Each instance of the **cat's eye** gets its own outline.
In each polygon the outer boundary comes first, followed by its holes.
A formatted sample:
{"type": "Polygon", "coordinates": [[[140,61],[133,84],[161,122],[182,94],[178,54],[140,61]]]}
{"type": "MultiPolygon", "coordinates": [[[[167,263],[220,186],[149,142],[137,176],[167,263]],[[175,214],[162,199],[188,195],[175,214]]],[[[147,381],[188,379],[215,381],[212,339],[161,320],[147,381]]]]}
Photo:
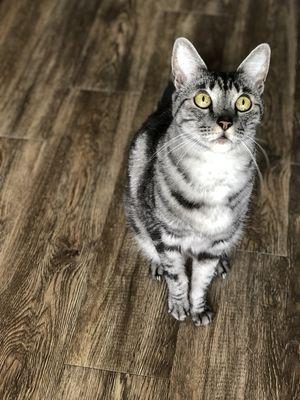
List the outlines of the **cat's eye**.
{"type": "Polygon", "coordinates": [[[245,95],[241,95],[237,100],[235,104],[237,110],[241,112],[243,112],[247,111],[251,108],[252,104],[252,103],[249,97],[245,95]]]}
{"type": "Polygon", "coordinates": [[[211,104],[212,103],[211,98],[206,92],[200,92],[196,94],[194,98],[194,101],[197,106],[203,109],[208,108],[211,104]]]}

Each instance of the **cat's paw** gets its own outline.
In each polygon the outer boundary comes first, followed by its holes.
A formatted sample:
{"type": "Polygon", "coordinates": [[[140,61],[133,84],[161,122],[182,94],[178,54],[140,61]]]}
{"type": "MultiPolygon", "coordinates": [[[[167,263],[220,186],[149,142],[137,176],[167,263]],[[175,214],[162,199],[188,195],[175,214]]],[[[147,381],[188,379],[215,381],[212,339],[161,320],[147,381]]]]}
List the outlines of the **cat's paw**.
{"type": "Polygon", "coordinates": [[[205,308],[200,311],[191,311],[191,317],[193,322],[195,326],[199,326],[203,325],[204,326],[210,324],[213,319],[214,314],[212,310],[207,306],[205,306],[205,308]]]}
{"type": "Polygon", "coordinates": [[[149,269],[149,273],[153,280],[154,279],[160,281],[162,280],[163,273],[163,269],[161,265],[154,262],[151,262],[149,269]]]}
{"type": "Polygon", "coordinates": [[[225,279],[230,270],[230,263],[229,259],[227,255],[223,255],[220,259],[217,266],[216,271],[217,275],[221,276],[224,280],[225,279]]]}
{"type": "Polygon", "coordinates": [[[169,296],[168,301],[168,313],[170,314],[176,319],[180,321],[184,321],[189,314],[189,308],[190,308],[188,299],[176,300],[169,296]]]}

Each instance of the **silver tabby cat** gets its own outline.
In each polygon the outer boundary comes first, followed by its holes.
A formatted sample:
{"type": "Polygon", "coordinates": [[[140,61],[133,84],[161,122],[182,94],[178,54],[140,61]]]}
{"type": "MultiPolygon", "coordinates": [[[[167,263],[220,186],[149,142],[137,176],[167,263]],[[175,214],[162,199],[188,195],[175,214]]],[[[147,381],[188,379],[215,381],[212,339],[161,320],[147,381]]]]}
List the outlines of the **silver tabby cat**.
{"type": "Polygon", "coordinates": [[[193,45],[185,37],[175,40],[172,57],[172,68],[174,83],[168,86],[156,110],[146,121],[134,138],[130,148],[128,166],[128,177],[125,196],[125,207],[127,219],[144,254],[150,259],[152,275],[159,279],[163,275],[168,287],[168,308],[173,317],[181,321],[190,315],[195,325],[207,325],[212,319],[213,313],[206,301],[207,289],[214,275],[218,273],[225,277],[229,267],[228,255],[241,236],[253,184],[256,166],[254,140],[257,126],[261,121],[263,109],[262,95],[270,61],[270,48],[267,43],[257,46],[233,73],[217,73],[209,71],[193,45]],[[191,274],[189,278],[186,269],[188,259],[192,260],[191,274]]]}

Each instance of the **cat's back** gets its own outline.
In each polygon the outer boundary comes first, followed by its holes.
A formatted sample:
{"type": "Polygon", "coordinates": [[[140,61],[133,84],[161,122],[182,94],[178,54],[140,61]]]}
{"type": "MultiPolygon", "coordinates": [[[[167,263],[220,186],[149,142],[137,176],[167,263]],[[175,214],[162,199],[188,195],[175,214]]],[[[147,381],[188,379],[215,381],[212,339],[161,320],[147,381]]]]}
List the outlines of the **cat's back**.
{"type": "Polygon", "coordinates": [[[130,145],[128,161],[128,185],[133,195],[136,195],[139,185],[143,184],[144,180],[147,185],[149,178],[149,174],[156,159],[156,155],[158,143],[165,134],[172,121],[172,94],[174,91],[174,87],[171,81],[166,88],[156,110],[148,117],[134,137],[130,145]]]}

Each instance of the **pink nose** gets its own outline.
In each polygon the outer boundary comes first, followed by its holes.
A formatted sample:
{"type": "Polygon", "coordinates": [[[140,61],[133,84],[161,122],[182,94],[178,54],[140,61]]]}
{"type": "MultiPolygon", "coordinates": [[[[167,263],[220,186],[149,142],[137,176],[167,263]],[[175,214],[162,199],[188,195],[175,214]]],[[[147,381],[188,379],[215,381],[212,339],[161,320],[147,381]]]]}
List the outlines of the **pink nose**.
{"type": "Polygon", "coordinates": [[[232,119],[228,117],[220,117],[217,121],[218,125],[225,131],[226,130],[231,126],[233,125],[232,119]]]}

